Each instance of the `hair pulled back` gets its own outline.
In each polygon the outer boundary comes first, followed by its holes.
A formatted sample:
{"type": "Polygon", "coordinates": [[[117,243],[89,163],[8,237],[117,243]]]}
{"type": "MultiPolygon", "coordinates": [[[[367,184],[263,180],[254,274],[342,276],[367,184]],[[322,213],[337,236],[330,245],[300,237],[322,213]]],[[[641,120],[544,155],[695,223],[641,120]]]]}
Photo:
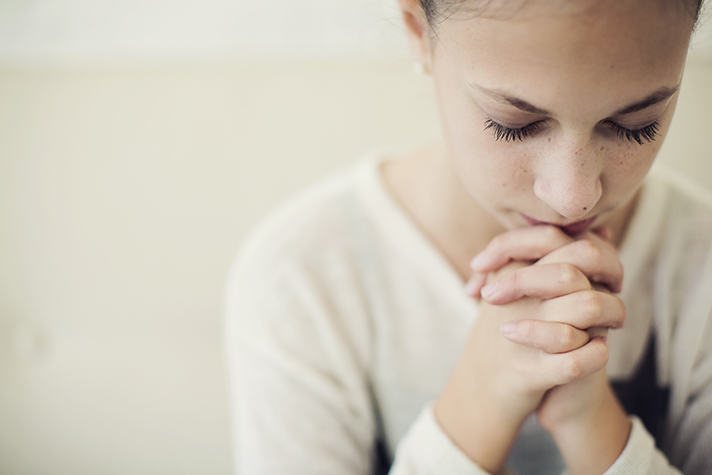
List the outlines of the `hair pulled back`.
{"type": "MultiPolygon", "coordinates": [[[[475,15],[480,14],[488,9],[495,0],[419,0],[421,6],[432,29],[441,21],[468,4],[468,10],[471,10],[475,15]]],[[[699,20],[703,4],[705,0],[676,0],[683,2],[693,16],[694,20],[695,27],[699,20]]],[[[519,5],[511,5],[515,11],[522,6],[528,0],[515,0],[519,5]]],[[[662,1],[670,1],[668,0],[659,0],[662,1]]]]}

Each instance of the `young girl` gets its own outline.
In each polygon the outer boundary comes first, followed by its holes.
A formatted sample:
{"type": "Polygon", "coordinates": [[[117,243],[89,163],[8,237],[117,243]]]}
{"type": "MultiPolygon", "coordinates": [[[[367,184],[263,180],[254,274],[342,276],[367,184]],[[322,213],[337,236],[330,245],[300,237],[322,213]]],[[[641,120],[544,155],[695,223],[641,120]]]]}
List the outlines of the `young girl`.
{"type": "Polygon", "coordinates": [[[400,0],[416,64],[434,79],[445,143],[400,159],[373,155],[292,202],[260,227],[246,243],[230,279],[228,294],[227,349],[233,382],[235,462],[240,474],[494,474],[509,471],[523,474],[712,474],[712,203],[661,177],[646,177],[672,120],[690,37],[701,8],[699,0],[400,0]]]}

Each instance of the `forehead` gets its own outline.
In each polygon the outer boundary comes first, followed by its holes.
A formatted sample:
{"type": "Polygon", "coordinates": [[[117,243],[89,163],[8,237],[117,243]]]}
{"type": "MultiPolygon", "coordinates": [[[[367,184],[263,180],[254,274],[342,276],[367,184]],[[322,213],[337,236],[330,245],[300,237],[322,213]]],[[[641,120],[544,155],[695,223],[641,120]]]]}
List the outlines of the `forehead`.
{"type": "MultiPolygon", "coordinates": [[[[570,2],[530,0],[520,15],[474,15],[464,9],[442,22],[434,46],[434,61],[444,58],[469,81],[474,81],[482,86],[513,90],[530,89],[532,93],[548,95],[539,100],[551,100],[565,92],[592,88],[611,93],[623,89],[657,88],[663,85],[673,87],[680,81],[693,21],[691,16],[669,1],[662,3],[650,0],[583,0],[570,2]],[[556,11],[555,5],[569,5],[556,11]]],[[[490,13],[497,12],[498,5],[506,3],[498,0],[491,4],[490,13]]]]}
{"type": "Polygon", "coordinates": [[[608,9],[618,6],[647,9],[653,8],[666,13],[674,12],[694,18],[703,0],[461,0],[449,1],[442,1],[440,18],[458,18],[479,17],[516,20],[546,16],[574,16],[587,13],[597,9],[608,9]]]}

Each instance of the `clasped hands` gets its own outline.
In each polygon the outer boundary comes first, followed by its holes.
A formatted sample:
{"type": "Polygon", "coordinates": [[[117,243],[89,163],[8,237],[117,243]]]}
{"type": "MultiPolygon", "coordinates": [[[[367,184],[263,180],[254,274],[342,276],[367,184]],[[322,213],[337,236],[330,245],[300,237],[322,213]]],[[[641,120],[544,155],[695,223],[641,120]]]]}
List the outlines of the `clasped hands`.
{"type": "Polygon", "coordinates": [[[465,289],[474,297],[481,297],[478,317],[470,329],[466,343],[451,377],[435,406],[436,416],[446,431],[461,448],[484,468],[496,472],[503,462],[523,420],[535,411],[540,424],[553,435],[577,433],[609,413],[616,403],[604,371],[608,358],[607,328],[622,328],[625,317],[625,308],[621,300],[613,294],[621,290],[623,270],[608,230],[587,231],[572,238],[555,226],[540,225],[512,230],[496,236],[472,262],[473,274],[465,289]]]}
{"type": "MultiPolygon", "coordinates": [[[[519,347],[521,359],[514,361],[521,385],[535,394],[553,388],[536,411],[543,426],[552,425],[583,410],[587,398],[581,392],[594,389],[583,383],[576,395],[579,403],[568,409],[560,406],[565,402],[556,393],[573,392],[558,390],[561,386],[579,381],[604,369],[608,360],[607,329],[622,327],[625,319],[625,308],[621,300],[612,294],[621,291],[623,272],[616,248],[610,243],[610,231],[606,228],[572,237],[553,226],[535,226],[513,230],[497,236],[472,262],[473,273],[467,288],[471,296],[481,296],[480,322],[490,326],[499,324],[500,335],[519,347]]],[[[605,378],[598,377],[598,383],[605,383],[605,378]]]]}

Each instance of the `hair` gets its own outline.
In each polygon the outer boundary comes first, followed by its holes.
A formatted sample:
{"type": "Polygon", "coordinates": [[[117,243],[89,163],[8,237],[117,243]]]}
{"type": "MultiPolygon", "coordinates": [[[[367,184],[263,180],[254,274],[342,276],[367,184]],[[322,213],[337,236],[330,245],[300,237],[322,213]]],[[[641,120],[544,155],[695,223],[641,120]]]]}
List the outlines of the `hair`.
{"type": "MultiPolygon", "coordinates": [[[[431,30],[435,30],[436,26],[442,21],[462,9],[468,3],[467,10],[476,16],[481,15],[491,9],[492,4],[497,0],[419,0],[431,30]]],[[[703,4],[706,0],[676,0],[683,3],[685,7],[693,17],[693,32],[699,22],[703,4]]],[[[521,9],[528,0],[507,0],[511,4],[509,11],[514,12],[521,11],[521,9]]]]}

